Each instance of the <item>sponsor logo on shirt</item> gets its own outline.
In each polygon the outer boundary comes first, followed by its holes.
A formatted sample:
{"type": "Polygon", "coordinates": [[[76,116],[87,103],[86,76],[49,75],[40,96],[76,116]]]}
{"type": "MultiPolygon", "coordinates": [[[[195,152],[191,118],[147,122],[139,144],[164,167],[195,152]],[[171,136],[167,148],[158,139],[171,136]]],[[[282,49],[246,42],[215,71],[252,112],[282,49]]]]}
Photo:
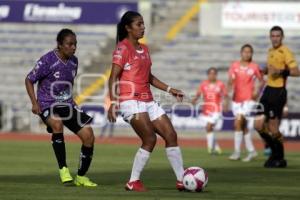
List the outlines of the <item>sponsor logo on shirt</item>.
{"type": "Polygon", "coordinates": [[[56,79],[60,78],[60,72],[58,71],[53,74],[53,75],[56,79]]]}
{"type": "Polygon", "coordinates": [[[80,19],[82,12],[82,11],[81,7],[69,7],[64,4],[65,3],[60,3],[56,6],[42,6],[37,3],[28,3],[25,5],[24,12],[24,20],[27,21],[52,21],[71,22],[80,19]]]}

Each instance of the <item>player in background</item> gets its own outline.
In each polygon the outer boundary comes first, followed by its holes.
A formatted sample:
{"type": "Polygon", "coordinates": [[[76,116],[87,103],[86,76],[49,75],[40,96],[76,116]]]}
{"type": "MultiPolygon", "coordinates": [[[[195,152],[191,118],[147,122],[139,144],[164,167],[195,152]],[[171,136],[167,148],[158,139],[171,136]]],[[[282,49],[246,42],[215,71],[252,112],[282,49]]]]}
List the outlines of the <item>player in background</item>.
{"type": "Polygon", "coordinates": [[[279,127],[283,112],[283,109],[287,101],[287,96],[286,83],[288,76],[300,76],[300,72],[298,68],[298,65],[293,54],[289,48],[282,43],[284,36],[284,32],[282,28],[278,26],[273,26],[270,31],[270,38],[272,45],[268,52],[267,67],[265,73],[267,76],[267,83],[262,95],[255,120],[255,128],[264,140],[272,150],[272,152],[270,156],[264,164],[264,167],[271,168],[283,168],[287,166],[287,162],[285,159],[284,152],[283,137],[280,132],[279,127]]]}
{"type": "Polygon", "coordinates": [[[92,160],[94,141],[94,136],[92,128],[88,125],[92,120],[92,118],[82,111],[78,109],[73,99],[72,90],[74,79],[77,73],[78,64],[78,60],[76,56],[74,56],[77,45],[76,35],[71,29],[62,29],[57,36],[57,48],[47,53],[40,58],[34,68],[27,76],[25,80],[26,88],[32,104],[32,112],[37,115],[39,115],[47,127],[47,131],[52,134],[52,146],[58,163],[60,176],[62,183],[71,183],[73,180],[66,163],[66,154],[64,138],[63,134],[65,125],[81,139],[82,143],[79,164],[79,168],[74,183],[78,186],[86,186],[93,187],[98,185],[92,182],[85,175],[88,170],[92,160]],[[34,87],[34,83],[38,83],[37,98],[35,94],[34,87]]]}
{"type": "Polygon", "coordinates": [[[177,134],[168,117],[160,106],[154,100],[150,89],[150,85],[169,93],[182,102],[183,94],[180,90],[172,88],[161,81],[151,73],[151,67],[152,63],[148,49],[146,45],[139,43],[139,39],[143,37],[145,29],[143,18],[139,13],[132,11],[128,11],[122,16],[121,20],[118,24],[117,31],[117,45],[113,55],[112,68],[109,80],[109,88],[111,101],[111,105],[108,112],[108,118],[110,122],[116,122],[116,110],[119,104],[120,111],[124,121],[128,122],[140,138],[142,143],[135,156],[132,169],[131,175],[129,180],[125,187],[126,190],[133,191],[145,191],[145,188],[140,180],[140,175],[144,168],[155,146],[157,138],[156,133],[164,139],[166,147],[166,154],[177,178],[176,187],[179,190],[185,190],[182,181],[184,171],[183,164],[182,154],[177,142],[177,134]],[[117,87],[119,91],[117,94],[117,87]]]}
{"type": "Polygon", "coordinates": [[[248,152],[248,156],[243,159],[244,162],[249,162],[258,155],[253,144],[252,139],[252,135],[247,126],[248,122],[247,119],[250,115],[253,110],[260,91],[264,85],[263,78],[258,65],[252,61],[253,50],[252,45],[246,44],[241,47],[241,60],[232,63],[228,73],[229,77],[228,84],[228,89],[229,93],[233,92],[232,101],[232,111],[235,118],[234,123],[234,153],[228,158],[231,160],[239,160],[241,155],[241,145],[244,139],[246,148],[248,152]],[[260,84],[255,84],[257,80],[260,84]]]}
{"type": "MultiPolygon", "coordinates": [[[[216,68],[212,67],[207,70],[208,79],[200,83],[196,95],[192,100],[192,104],[195,105],[198,99],[201,97],[203,98],[202,109],[202,114],[200,119],[205,121],[207,135],[206,133],[207,145],[208,153],[211,154],[215,153],[219,154],[223,153],[215,137],[214,128],[217,122],[221,119],[222,115],[222,101],[225,97],[225,103],[228,102],[228,98],[226,89],[225,84],[221,81],[217,79],[217,74],[218,72],[216,68]]],[[[228,105],[227,103],[224,105],[228,105]]]]}

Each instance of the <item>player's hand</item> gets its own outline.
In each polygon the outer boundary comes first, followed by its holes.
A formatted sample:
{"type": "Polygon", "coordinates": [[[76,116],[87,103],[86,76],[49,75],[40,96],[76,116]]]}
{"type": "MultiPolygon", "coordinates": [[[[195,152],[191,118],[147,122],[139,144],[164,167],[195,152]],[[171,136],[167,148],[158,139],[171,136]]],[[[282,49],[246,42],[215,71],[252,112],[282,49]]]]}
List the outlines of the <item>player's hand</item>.
{"type": "Polygon", "coordinates": [[[108,111],[107,117],[110,123],[111,122],[113,123],[116,122],[117,115],[116,113],[117,109],[117,105],[115,104],[111,104],[108,111]]]}
{"type": "Polygon", "coordinates": [[[182,102],[183,101],[184,93],[180,90],[176,90],[178,89],[171,88],[170,90],[170,94],[175,97],[176,97],[176,98],[178,102],[182,102]]]}
{"type": "Polygon", "coordinates": [[[37,115],[41,114],[41,110],[39,105],[37,104],[39,103],[35,103],[33,104],[32,105],[32,113],[37,115]]]}

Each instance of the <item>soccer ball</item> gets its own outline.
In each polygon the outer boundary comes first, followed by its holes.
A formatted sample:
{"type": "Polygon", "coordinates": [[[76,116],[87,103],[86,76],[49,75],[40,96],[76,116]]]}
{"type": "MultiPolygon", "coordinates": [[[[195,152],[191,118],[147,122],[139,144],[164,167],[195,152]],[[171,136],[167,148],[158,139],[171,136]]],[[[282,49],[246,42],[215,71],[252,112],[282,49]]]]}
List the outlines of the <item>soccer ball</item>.
{"type": "Polygon", "coordinates": [[[201,192],[206,186],[208,182],[208,176],[204,169],[203,169],[199,167],[189,167],[184,171],[183,182],[185,189],[189,191],[197,192],[201,192]]]}

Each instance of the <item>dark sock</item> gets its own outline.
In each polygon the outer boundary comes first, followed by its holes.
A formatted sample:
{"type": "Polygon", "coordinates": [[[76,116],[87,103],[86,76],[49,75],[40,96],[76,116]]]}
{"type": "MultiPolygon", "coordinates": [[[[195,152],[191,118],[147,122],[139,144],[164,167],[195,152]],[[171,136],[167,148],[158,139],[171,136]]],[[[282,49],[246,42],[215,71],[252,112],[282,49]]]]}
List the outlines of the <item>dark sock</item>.
{"type": "Polygon", "coordinates": [[[273,154],[274,154],[276,150],[274,145],[274,141],[272,137],[269,133],[262,131],[260,132],[259,133],[259,134],[264,141],[267,146],[271,148],[272,152],[271,158],[272,156],[273,158],[273,154]]]}
{"type": "Polygon", "coordinates": [[[273,137],[273,143],[276,150],[275,154],[274,155],[276,159],[280,160],[284,159],[284,152],[283,139],[281,133],[277,134],[275,134],[277,135],[273,137]]]}
{"type": "Polygon", "coordinates": [[[259,134],[264,141],[265,142],[265,146],[272,148],[273,139],[271,135],[269,133],[261,131],[260,133],[259,131],[259,134]]]}
{"type": "Polygon", "coordinates": [[[81,150],[79,164],[78,175],[80,176],[84,176],[88,170],[92,160],[93,152],[93,147],[87,147],[83,145],[82,144],[81,150]]]}
{"type": "Polygon", "coordinates": [[[52,145],[58,164],[59,168],[67,167],[66,162],[66,153],[64,139],[63,133],[54,133],[56,134],[52,134],[52,145]]]}

